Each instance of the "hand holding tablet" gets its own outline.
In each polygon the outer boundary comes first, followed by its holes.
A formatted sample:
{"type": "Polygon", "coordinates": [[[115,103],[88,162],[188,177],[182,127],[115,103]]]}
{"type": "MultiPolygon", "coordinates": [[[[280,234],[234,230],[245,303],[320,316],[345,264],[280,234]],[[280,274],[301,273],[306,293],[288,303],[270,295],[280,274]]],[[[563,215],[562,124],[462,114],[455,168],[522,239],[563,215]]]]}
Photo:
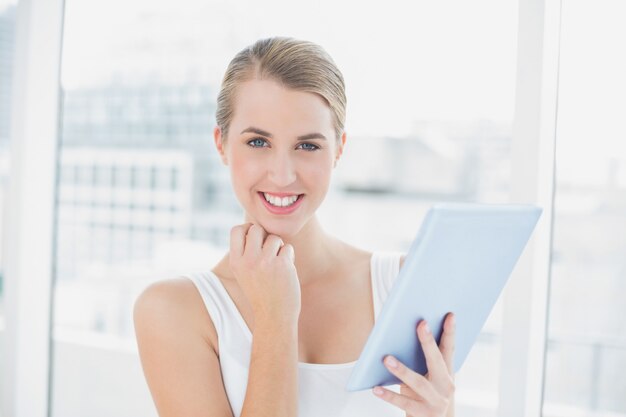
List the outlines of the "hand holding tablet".
{"type": "Polygon", "coordinates": [[[399,378],[402,383],[399,394],[377,386],[373,391],[376,395],[405,411],[407,415],[416,416],[420,415],[439,416],[448,415],[449,407],[453,407],[453,398],[455,389],[452,362],[454,351],[454,316],[452,312],[446,316],[444,323],[444,329],[438,346],[426,321],[421,321],[417,327],[417,333],[424,352],[429,372],[426,376],[422,376],[395,359],[391,354],[384,359],[385,365],[391,374],[399,378]]]}
{"type": "Polygon", "coordinates": [[[380,386],[401,383],[401,379],[389,371],[382,360],[390,354],[415,374],[424,375],[428,372],[428,358],[415,332],[418,323],[425,319],[432,331],[433,342],[440,343],[443,331],[443,322],[447,313],[453,312],[456,324],[454,334],[454,355],[449,359],[453,372],[457,372],[467,356],[523,250],[541,214],[541,208],[529,205],[449,203],[435,205],[429,210],[421,227],[408,252],[405,260],[348,381],[346,390],[355,391],[380,386]]]}

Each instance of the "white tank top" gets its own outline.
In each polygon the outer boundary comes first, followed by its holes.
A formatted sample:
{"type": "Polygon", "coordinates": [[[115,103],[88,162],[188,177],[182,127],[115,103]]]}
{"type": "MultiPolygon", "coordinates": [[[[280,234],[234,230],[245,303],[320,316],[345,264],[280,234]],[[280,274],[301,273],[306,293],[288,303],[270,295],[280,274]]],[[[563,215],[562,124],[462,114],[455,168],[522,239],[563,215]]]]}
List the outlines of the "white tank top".
{"type": "MultiPolygon", "coordinates": [[[[234,417],[240,417],[246,391],[251,351],[252,335],[248,327],[222,283],[212,271],[186,275],[197,286],[216,329],[218,337],[221,370],[224,384],[234,417]]],[[[401,417],[405,415],[401,409],[375,396],[370,389],[354,392],[345,390],[346,383],[356,362],[337,364],[317,364],[298,362],[299,380],[298,417],[401,417]]],[[[399,272],[399,261],[403,253],[387,252],[374,252],[371,258],[371,279],[375,320],[391,288],[393,281],[399,272]]],[[[399,393],[399,384],[385,387],[399,393]]]]}

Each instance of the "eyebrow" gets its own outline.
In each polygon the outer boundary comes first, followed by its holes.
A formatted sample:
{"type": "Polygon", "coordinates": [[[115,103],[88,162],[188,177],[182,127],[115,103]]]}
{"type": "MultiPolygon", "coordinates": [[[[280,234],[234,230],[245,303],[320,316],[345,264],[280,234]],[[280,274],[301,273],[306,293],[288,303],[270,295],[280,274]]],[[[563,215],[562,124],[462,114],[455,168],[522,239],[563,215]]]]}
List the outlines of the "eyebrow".
{"type": "MultiPolygon", "coordinates": [[[[273,138],[273,135],[261,129],[254,127],[249,127],[245,129],[240,133],[243,134],[249,132],[254,133],[271,138],[273,138]]],[[[301,141],[302,140],[308,140],[318,138],[323,140],[327,140],[323,134],[315,132],[316,133],[310,133],[305,135],[297,136],[297,140],[301,141]]]]}

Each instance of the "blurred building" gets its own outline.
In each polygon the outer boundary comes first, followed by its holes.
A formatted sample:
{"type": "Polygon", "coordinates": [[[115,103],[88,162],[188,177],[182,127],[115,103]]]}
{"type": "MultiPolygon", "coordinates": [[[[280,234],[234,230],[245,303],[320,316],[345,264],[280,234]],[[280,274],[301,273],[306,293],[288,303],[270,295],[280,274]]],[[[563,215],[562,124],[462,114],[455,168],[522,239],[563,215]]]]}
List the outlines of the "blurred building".
{"type": "Polygon", "coordinates": [[[238,206],[231,192],[227,176],[215,151],[212,136],[214,107],[211,89],[205,85],[188,84],[167,86],[162,84],[128,85],[114,83],[106,86],[64,92],[61,137],[62,142],[59,195],[58,274],[60,279],[76,277],[79,265],[108,265],[153,258],[158,238],[213,239],[229,235],[225,230],[230,223],[223,220],[238,214],[238,206]]]}
{"type": "Polygon", "coordinates": [[[57,268],[59,279],[73,278],[80,273],[80,266],[106,265],[124,263],[138,259],[150,259],[155,242],[162,238],[189,237],[191,233],[193,172],[193,160],[189,153],[178,150],[168,150],[69,148],[63,150],[59,185],[58,210],[59,232],[57,236],[58,259],[57,268]]]}
{"type": "Polygon", "coordinates": [[[510,125],[484,121],[479,123],[455,124],[447,122],[417,124],[412,134],[405,137],[350,137],[346,143],[346,152],[340,163],[343,167],[338,173],[338,182],[341,188],[348,192],[375,193],[388,193],[425,200],[449,200],[495,202],[503,202],[508,198],[510,175],[510,125]]]}

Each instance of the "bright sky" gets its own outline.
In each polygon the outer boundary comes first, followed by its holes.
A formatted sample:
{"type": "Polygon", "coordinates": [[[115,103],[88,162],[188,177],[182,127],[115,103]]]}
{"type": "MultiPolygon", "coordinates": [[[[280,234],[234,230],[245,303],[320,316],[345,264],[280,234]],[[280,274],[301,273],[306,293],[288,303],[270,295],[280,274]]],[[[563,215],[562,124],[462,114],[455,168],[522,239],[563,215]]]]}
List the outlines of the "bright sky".
{"type": "MultiPolygon", "coordinates": [[[[169,80],[189,78],[206,81],[217,86],[229,61],[238,51],[261,37],[283,35],[312,40],[323,46],[334,58],[345,76],[348,98],[347,131],[354,135],[405,135],[411,131],[415,120],[475,120],[480,118],[508,122],[512,119],[514,104],[517,17],[517,0],[451,0],[431,1],[337,2],[325,0],[295,4],[291,1],[167,0],[66,0],[62,78],[63,86],[70,88],[107,82],[113,73],[131,74],[143,81],[153,72],[169,80]]],[[[569,0],[563,3],[563,16],[559,110],[559,142],[567,145],[567,153],[561,156],[561,166],[572,173],[605,172],[606,157],[626,158],[626,125],[622,122],[626,109],[626,32],[626,2],[622,0],[569,0]]],[[[16,1],[0,0],[0,8],[16,1]]]]}
{"type": "Polygon", "coordinates": [[[4,11],[8,6],[16,4],[16,0],[0,0],[0,13],[4,11]]]}
{"type": "Polygon", "coordinates": [[[480,118],[511,121],[513,109],[517,15],[517,2],[510,0],[454,0],[409,2],[398,0],[371,3],[358,1],[350,3],[327,0],[294,4],[290,1],[186,1],[67,0],[66,8],[64,57],[62,75],[63,84],[68,88],[107,80],[112,72],[121,70],[137,74],[155,70],[176,78],[192,73],[198,78],[218,84],[229,61],[238,51],[261,37],[283,35],[312,40],[323,46],[333,57],[344,74],[348,97],[347,130],[354,134],[406,134],[411,130],[415,119],[442,119],[473,120],[480,118]]]}
{"type": "Polygon", "coordinates": [[[583,0],[563,1],[559,99],[559,113],[557,131],[557,148],[558,168],[562,175],[579,184],[605,184],[609,168],[607,158],[622,159],[622,171],[618,174],[620,183],[626,185],[626,123],[624,123],[626,112],[626,27],[626,3],[622,0],[598,0],[591,2],[583,0]]]}

